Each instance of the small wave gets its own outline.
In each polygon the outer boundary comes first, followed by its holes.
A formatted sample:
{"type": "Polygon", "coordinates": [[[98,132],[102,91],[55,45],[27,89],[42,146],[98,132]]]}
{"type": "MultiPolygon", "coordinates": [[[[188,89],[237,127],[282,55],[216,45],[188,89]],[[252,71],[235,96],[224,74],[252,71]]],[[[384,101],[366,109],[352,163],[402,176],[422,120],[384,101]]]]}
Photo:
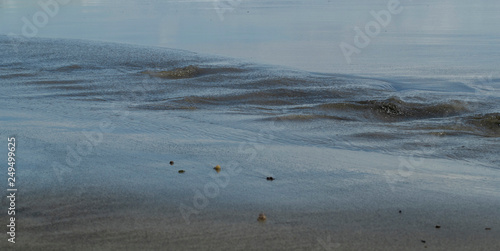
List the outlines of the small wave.
{"type": "Polygon", "coordinates": [[[445,103],[427,104],[406,102],[396,97],[392,97],[385,100],[372,100],[352,102],[329,103],[316,106],[316,109],[322,110],[355,111],[364,112],[379,119],[391,121],[397,120],[433,118],[446,117],[458,115],[468,111],[467,105],[465,102],[454,100],[445,103]]]}
{"type": "Polygon", "coordinates": [[[479,132],[482,136],[500,137],[500,113],[490,113],[488,114],[471,116],[465,119],[467,124],[471,125],[475,131],[479,132]]]}
{"type": "Polygon", "coordinates": [[[265,120],[280,121],[304,121],[323,120],[351,120],[349,119],[337,116],[326,115],[306,114],[297,114],[295,115],[290,115],[278,116],[267,119],[265,120]]]}
{"type": "Polygon", "coordinates": [[[304,86],[308,84],[310,85],[310,86],[314,84],[317,85],[318,83],[304,78],[296,77],[298,78],[290,77],[279,76],[277,77],[269,77],[267,76],[263,79],[259,79],[245,84],[246,89],[247,88],[260,88],[265,87],[267,88],[271,87],[278,88],[276,87],[287,88],[297,86],[304,86]]]}
{"type": "Polygon", "coordinates": [[[310,93],[301,90],[279,89],[271,89],[269,90],[265,90],[254,92],[220,95],[194,96],[188,96],[169,100],[169,101],[158,104],[137,107],[139,108],[160,110],[163,109],[168,110],[173,109],[178,109],[178,107],[184,107],[205,108],[213,106],[238,107],[242,105],[257,105],[266,107],[266,109],[272,109],[265,106],[278,106],[293,105],[302,102],[310,93]]]}
{"type": "Polygon", "coordinates": [[[249,71],[249,69],[246,69],[234,67],[216,67],[214,68],[202,68],[200,69],[203,74],[215,74],[226,73],[224,74],[231,73],[243,73],[249,71]]]}
{"type": "Polygon", "coordinates": [[[162,78],[176,79],[191,78],[198,76],[201,73],[200,68],[192,65],[182,68],[177,68],[172,70],[166,71],[161,71],[157,72],[151,71],[145,71],[141,73],[147,74],[151,76],[162,78]]]}
{"type": "Polygon", "coordinates": [[[191,96],[175,102],[182,102],[197,103],[211,105],[240,105],[244,104],[251,105],[268,105],[275,106],[304,105],[310,107],[311,104],[316,104],[326,100],[331,100],[338,97],[338,92],[329,89],[315,88],[277,88],[275,89],[264,89],[257,91],[246,91],[242,93],[232,93],[224,95],[202,96],[191,96]]]}
{"type": "Polygon", "coordinates": [[[247,104],[254,105],[267,105],[274,106],[287,105],[291,105],[294,103],[286,99],[274,98],[266,97],[261,91],[256,93],[252,93],[236,95],[212,96],[193,96],[185,97],[181,99],[173,101],[176,103],[182,104],[205,105],[210,105],[235,106],[247,104]]]}
{"type": "Polygon", "coordinates": [[[132,109],[147,110],[194,110],[198,109],[194,106],[187,106],[168,104],[147,104],[143,105],[139,105],[131,107],[132,109]]]}
{"type": "Polygon", "coordinates": [[[72,64],[70,65],[59,67],[55,69],[54,70],[54,71],[61,72],[71,72],[71,71],[83,69],[83,67],[77,64],[72,64]]]}
{"type": "Polygon", "coordinates": [[[0,75],[0,78],[5,79],[24,78],[22,77],[34,77],[38,75],[35,73],[13,73],[11,74],[0,75]]]}
{"type": "Polygon", "coordinates": [[[212,74],[233,73],[242,73],[248,70],[232,67],[226,67],[206,68],[202,68],[192,65],[181,68],[176,68],[171,70],[163,71],[146,71],[140,72],[154,77],[173,79],[179,79],[192,78],[204,75],[212,74]]]}
{"type": "Polygon", "coordinates": [[[75,90],[75,91],[82,90],[87,90],[88,88],[88,87],[80,85],[53,85],[48,87],[49,89],[64,90],[68,91],[75,90]]]}
{"type": "Polygon", "coordinates": [[[66,85],[79,84],[85,81],[81,80],[39,80],[37,81],[31,81],[26,83],[26,84],[41,85],[66,85]]]}
{"type": "Polygon", "coordinates": [[[265,90],[254,92],[238,94],[232,94],[216,96],[190,96],[174,101],[175,103],[184,104],[216,105],[239,105],[243,104],[260,105],[291,105],[295,104],[306,97],[310,96],[307,91],[286,89],[272,89],[268,90],[265,90]]]}
{"type": "Polygon", "coordinates": [[[387,140],[400,139],[401,137],[392,133],[380,132],[366,132],[364,133],[356,133],[352,135],[351,136],[351,137],[363,139],[367,139],[374,140],[372,139],[383,140],[387,140]]]}
{"type": "Polygon", "coordinates": [[[42,86],[48,89],[58,90],[73,91],[81,91],[90,89],[89,86],[85,85],[85,81],[81,80],[38,80],[36,81],[32,81],[26,82],[27,85],[31,85],[42,86]]]}

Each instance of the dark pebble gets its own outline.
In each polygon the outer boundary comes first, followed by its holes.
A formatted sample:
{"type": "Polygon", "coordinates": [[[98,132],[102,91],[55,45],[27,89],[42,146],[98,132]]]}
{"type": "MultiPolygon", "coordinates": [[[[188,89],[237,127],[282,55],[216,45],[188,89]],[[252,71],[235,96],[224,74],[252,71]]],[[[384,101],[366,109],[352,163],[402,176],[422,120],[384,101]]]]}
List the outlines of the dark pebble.
{"type": "Polygon", "coordinates": [[[174,165],[174,161],[170,161],[170,165],[174,165]]]}
{"type": "Polygon", "coordinates": [[[266,180],[272,181],[276,179],[272,177],[268,177],[267,176],[266,180]]]}

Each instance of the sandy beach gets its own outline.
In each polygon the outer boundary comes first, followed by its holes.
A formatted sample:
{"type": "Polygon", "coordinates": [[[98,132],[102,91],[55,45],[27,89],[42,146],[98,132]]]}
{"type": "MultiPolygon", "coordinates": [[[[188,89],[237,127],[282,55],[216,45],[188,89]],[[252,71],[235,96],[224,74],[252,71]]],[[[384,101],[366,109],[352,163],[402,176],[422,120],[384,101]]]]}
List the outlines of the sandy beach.
{"type": "MultiPolygon", "coordinates": [[[[360,184],[339,185],[341,178],[331,180],[329,192],[313,185],[307,177],[289,182],[290,178],[281,175],[270,186],[258,179],[236,178],[202,209],[198,213],[190,215],[188,224],[179,209],[179,202],[188,204],[193,195],[191,191],[169,192],[165,186],[154,189],[156,185],[137,185],[135,189],[108,186],[96,183],[93,187],[79,187],[63,186],[64,190],[49,189],[19,193],[23,199],[19,208],[19,235],[15,250],[133,250],[141,249],[162,250],[420,250],[497,250],[500,245],[497,238],[500,220],[498,209],[500,202],[497,195],[484,196],[484,192],[491,189],[481,181],[474,190],[462,191],[463,183],[476,182],[476,177],[458,174],[452,179],[438,177],[430,178],[424,173],[417,173],[418,177],[427,181],[425,187],[416,187],[409,184],[400,186],[395,193],[385,187],[384,182],[369,182],[365,180],[360,184]],[[256,189],[255,196],[233,198],[234,193],[241,192],[242,186],[256,189]],[[257,215],[263,211],[268,219],[264,222],[257,222],[257,215]],[[311,200],[309,189],[319,190],[314,193],[316,198],[311,200]],[[304,192],[279,193],[283,189],[304,192]],[[449,191],[441,192],[444,183],[449,191]]],[[[353,163],[343,162],[344,169],[355,171],[358,167],[353,163]]],[[[428,164],[448,172],[452,170],[435,163],[428,164]]],[[[384,178],[376,174],[369,174],[372,181],[384,178]]],[[[146,180],[153,179],[145,171],[143,175],[146,180]]],[[[184,176],[197,175],[187,171],[184,176]]],[[[186,178],[175,175],[177,180],[186,178]]],[[[493,181],[499,178],[490,176],[493,181]]],[[[203,186],[195,185],[199,190],[203,186]]],[[[318,171],[313,169],[311,175],[318,171]]]]}

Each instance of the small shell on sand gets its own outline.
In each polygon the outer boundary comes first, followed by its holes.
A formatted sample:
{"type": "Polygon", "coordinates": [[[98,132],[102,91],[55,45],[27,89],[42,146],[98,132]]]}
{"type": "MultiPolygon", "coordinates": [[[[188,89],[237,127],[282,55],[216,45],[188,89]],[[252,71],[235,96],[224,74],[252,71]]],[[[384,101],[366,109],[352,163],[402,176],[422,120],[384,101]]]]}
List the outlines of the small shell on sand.
{"type": "Polygon", "coordinates": [[[216,165],[213,169],[217,171],[217,173],[219,173],[221,169],[220,165],[216,165]]]}
{"type": "Polygon", "coordinates": [[[261,222],[266,221],[266,217],[264,213],[260,213],[258,219],[257,220],[261,222]]]}
{"type": "Polygon", "coordinates": [[[186,171],[184,170],[179,170],[178,173],[184,173],[186,171]]]}
{"type": "Polygon", "coordinates": [[[170,165],[174,165],[174,161],[170,161],[170,165]]]}

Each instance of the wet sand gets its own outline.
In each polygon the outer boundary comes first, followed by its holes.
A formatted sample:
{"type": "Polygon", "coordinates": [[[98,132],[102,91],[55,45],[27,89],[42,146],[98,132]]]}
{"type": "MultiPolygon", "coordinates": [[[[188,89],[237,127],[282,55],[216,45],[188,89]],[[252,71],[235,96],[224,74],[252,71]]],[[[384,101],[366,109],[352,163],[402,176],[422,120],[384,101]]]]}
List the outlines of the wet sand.
{"type": "MultiPolygon", "coordinates": [[[[280,208],[266,210],[268,220],[263,223],[257,221],[258,210],[233,210],[225,208],[208,208],[188,225],[179,215],[178,208],[172,205],[162,205],[146,203],[138,204],[141,200],[137,198],[131,203],[133,196],[110,195],[103,198],[93,196],[81,197],[76,201],[62,205],[41,200],[36,207],[23,207],[20,213],[17,243],[14,250],[131,250],[146,249],[179,250],[420,250],[427,247],[431,250],[497,250],[500,246],[498,239],[499,216],[494,207],[484,208],[470,205],[465,208],[458,203],[442,203],[436,202],[429,205],[412,207],[356,208],[341,211],[297,212],[280,208]],[[485,227],[492,228],[489,232],[485,227]],[[437,230],[436,225],[442,226],[437,230]]],[[[102,190],[95,191],[102,195],[102,190]]]]}
{"type": "MultiPolygon", "coordinates": [[[[173,250],[423,250],[499,250],[500,219],[498,191],[490,191],[491,185],[499,179],[498,174],[485,168],[480,174],[466,173],[462,162],[426,159],[431,173],[423,168],[396,185],[394,192],[387,184],[386,177],[378,170],[399,171],[390,166],[398,158],[388,155],[343,150],[321,149],[309,149],[319,155],[328,152],[337,156],[338,170],[363,171],[366,176],[362,179],[330,176],[331,182],[316,186],[306,175],[316,176],[321,169],[312,167],[299,178],[275,173],[276,180],[268,181],[263,177],[255,177],[242,174],[232,176],[228,185],[220,188],[220,192],[203,207],[191,204],[195,189],[202,190],[212,176],[199,174],[215,172],[208,166],[200,173],[189,167],[184,175],[176,172],[186,159],[175,159],[175,165],[164,164],[165,177],[153,178],[158,174],[148,174],[146,165],[143,173],[146,183],[134,183],[133,179],[107,183],[105,178],[99,179],[84,171],[73,176],[88,175],[88,180],[67,179],[58,186],[44,184],[36,189],[25,184],[19,195],[18,226],[15,249],[4,241],[0,246],[11,250],[136,250],[140,249],[173,250]],[[175,179],[189,181],[189,176],[196,176],[202,181],[189,187],[160,186],[162,178],[166,184],[175,179]],[[189,216],[187,221],[178,208],[182,204],[199,212],[189,216]],[[257,217],[263,211],[267,217],[266,222],[258,222],[257,217]],[[446,177],[438,175],[447,172],[446,177]]],[[[271,157],[284,147],[269,147],[269,155],[262,153],[260,161],[276,162],[271,157]]],[[[294,153],[313,159],[307,147],[297,147],[294,153]]],[[[221,173],[231,172],[229,167],[222,165],[221,173]]]]}

